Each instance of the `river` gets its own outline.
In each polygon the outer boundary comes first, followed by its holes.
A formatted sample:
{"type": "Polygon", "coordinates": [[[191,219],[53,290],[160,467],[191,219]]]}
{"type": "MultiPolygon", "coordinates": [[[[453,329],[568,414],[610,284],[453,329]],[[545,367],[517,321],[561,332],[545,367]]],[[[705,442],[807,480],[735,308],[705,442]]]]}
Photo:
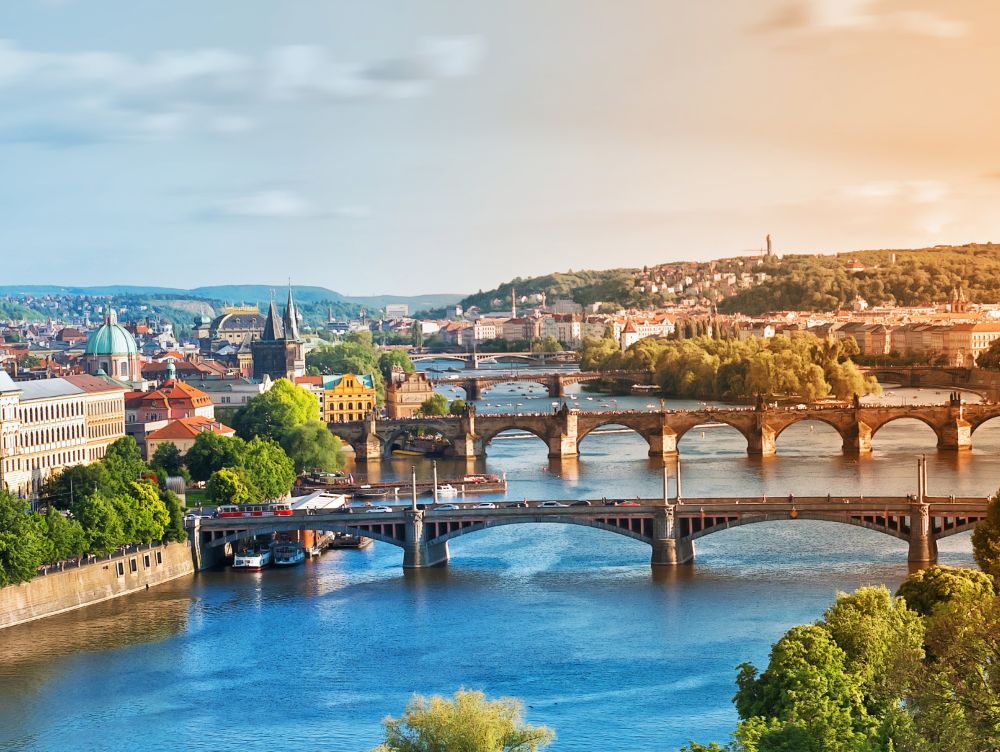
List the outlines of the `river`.
{"type": "MultiPolygon", "coordinates": [[[[817,619],[838,591],[878,582],[894,588],[907,575],[906,544],[874,532],[833,523],[790,521],[744,526],[698,540],[696,564],[669,571],[650,568],[648,546],[611,533],[572,526],[509,526],[452,541],[449,567],[404,575],[400,549],[377,543],[366,550],[329,552],[301,568],[250,574],[214,571],[141,594],[0,632],[0,750],[115,750],[133,746],[197,750],[366,750],[378,743],[382,717],[400,713],[412,692],[449,694],[461,686],[524,699],[529,722],[549,724],[559,735],[551,750],[674,750],[689,739],[724,741],[737,719],[731,703],[736,666],[746,660],[765,665],[770,644],[792,625],[817,619]]],[[[922,424],[898,420],[876,433],[872,457],[844,458],[836,432],[820,423],[793,425],[779,436],[777,458],[750,459],[741,436],[731,429],[694,430],[680,442],[685,495],[871,493],[901,494],[916,491],[916,455],[928,453],[931,494],[989,494],[1000,484],[1000,419],[977,429],[971,453],[937,454],[932,431],[922,424]]],[[[632,433],[614,432],[587,436],[575,462],[549,462],[541,440],[517,437],[495,440],[475,470],[507,474],[509,499],[657,495],[662,491],[661,462],[647,458],[645,441],[632,433]]],[[[478,409],[551,409],[548,397],[520,386],[499,386],[487,394],[478,409]]],[[[642,397],[604,398],[579,392],[576,402],[603,409],[643,407],[657,401],[642,397]]],[[[971,564],[967,533],[940,542],[941,563],[971,564]]],[[[894,389],[884,400],[942,401],[948,393],[894,389]]],[[[381,477],[406,477],[412,463],[409,458],[382,463],[381,477]]],[[[440,462],[441,477],[469,470],[465,462],[440,462]]],[[[425,478],[430,464],[420,461],[417,470],[425,478]]]]}

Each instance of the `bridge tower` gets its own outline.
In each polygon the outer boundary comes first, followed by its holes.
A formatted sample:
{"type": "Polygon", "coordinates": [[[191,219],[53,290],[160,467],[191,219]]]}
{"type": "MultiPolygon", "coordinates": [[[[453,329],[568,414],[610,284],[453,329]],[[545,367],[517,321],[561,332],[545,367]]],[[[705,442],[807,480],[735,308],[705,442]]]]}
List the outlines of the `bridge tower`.
{"type": "Polygon", "coordinates": [[[748,454],[756,456],[773,456],[776,452],[776,431],[766,421],[766,409],[762,397],[758,395],[755,408],[753,423],[747,434],[748,448],[748,454]]]}
{"type": "Polygon", "coordinates": [[[938,448],[943,450],[962,451],[971,449],[972,444],[971,437],[971,424],[964,417],[964,407],[962,403],[960,392],[956,391],[951,393],[949,401],[948,420],[939,433],[938,442],[938,448]]]}
{"type": "Polygon", "coordinates": [[[452,444],[454,456],[468,458],[478,457],[484,453],[484,449],[478,440],[479,438],[476,432],[476,409],[475,405],[467,402],[460,418],[458,434],[452,440],[452,444]]]}
{"type": "Polygon", "coordinates": [[[578,456],[578,417],[575,411],[569,409],[567,405],[563,404],[562,408],[553,414],[554,421],[547,439],[549,449],[548,458],[557,459],[578,456]]]}

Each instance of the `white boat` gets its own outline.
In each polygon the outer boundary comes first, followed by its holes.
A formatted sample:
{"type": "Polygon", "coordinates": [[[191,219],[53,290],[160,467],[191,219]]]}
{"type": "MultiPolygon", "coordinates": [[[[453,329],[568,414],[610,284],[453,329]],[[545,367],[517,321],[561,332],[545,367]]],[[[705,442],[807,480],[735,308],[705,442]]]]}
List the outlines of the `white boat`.
{"type": "Polygon", "coordinates": [[[306,557],[306,553],[304,547],[298,543],[277,543],[273,548],[274,562],[276,566],[293,566],[302,563],[306,557]]]}
{"type": "Polygon", "coordinates": [[[458,494],[458,489],[450,484],[445,484],[438,487],[437,493],[439,498],[455,498],[458,494]]]}
{"type": "Polygon", "coordinates": [[[256,545],[239,550],[234,556],[233,569],[245,571],[259,571],[269,566],[272,560],[272,555],[270,547],[263,547],[256,545]]]}

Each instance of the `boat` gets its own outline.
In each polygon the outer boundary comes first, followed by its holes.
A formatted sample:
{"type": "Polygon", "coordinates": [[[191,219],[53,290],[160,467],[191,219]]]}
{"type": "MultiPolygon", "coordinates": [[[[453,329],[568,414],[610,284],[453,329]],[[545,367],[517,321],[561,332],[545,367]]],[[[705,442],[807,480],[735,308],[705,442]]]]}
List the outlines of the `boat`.
{"type": "Polygon", "coordinates": [[[304,548],[301,544],[293,542],[281,542],[273,546],[273,552],[274,564],[277,566],[293,566],[302,563],[306,557],[306,553],[304,548]]]}
{"type": "Polygon", "coordinates": [[[395,448],[391,451],[393,455],[406,456],[424,456],[423,452],[411,449],[403,448],[395,448]]]}
{"type": "Polygon", "coordinates": [[[388,495],[390,489],[373,487],[370,485],[363,485],[354,492],[354,496],[361,498],[382,498],[388,495]]]}
{"type": "Polygon", "coordinates": [[[350,535],[342,533],[337,533],[332,541],[329,543],[328,548],[332,549],[353,548],[360,549],[365,548],[373,544],[373,540],[370,538],[359,536],[350,535]]]}
{"type": "Polygon", "coordinates": [[[445,484],[438,487],[437,492],[438,497],[449,498],[455,498],[458,494],[458,489],[450,484],[445,484]]]}
{"type": "Polygon", "coordinates": [[[262,546],[256,544],[240,549],[234,556],[234,561],[232,567],[235,570],[248,571],[259,571],[269,566],[272,560],[272,553],[270,547],[262,546]]]}

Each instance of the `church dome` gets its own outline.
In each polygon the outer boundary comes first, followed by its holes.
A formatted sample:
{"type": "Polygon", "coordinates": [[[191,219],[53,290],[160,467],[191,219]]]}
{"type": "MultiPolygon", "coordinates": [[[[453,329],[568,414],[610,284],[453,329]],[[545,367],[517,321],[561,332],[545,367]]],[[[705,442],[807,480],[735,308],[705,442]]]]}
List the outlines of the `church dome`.
{"type": "Polygon", "coordinates": [[[117,323],[117,314],[112,309],[105,315],[105,323],[89,336],[84,355],[138,355],[138,349],[134,338],[131,333],[117,323]]]}

